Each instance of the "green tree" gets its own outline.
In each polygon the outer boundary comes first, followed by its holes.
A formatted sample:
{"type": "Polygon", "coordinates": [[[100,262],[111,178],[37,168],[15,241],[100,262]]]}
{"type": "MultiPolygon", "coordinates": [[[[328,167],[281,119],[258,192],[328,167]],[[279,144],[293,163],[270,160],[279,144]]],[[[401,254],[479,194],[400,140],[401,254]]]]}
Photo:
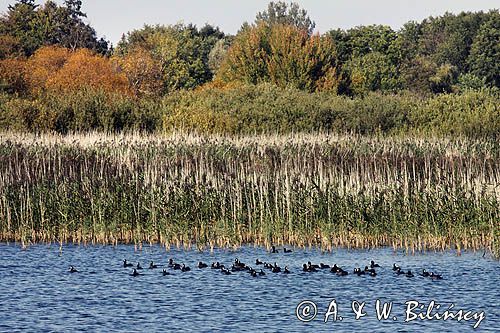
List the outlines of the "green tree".
{"type": "Polygon", "coordinates": [[[387,55],[379,52],[371,52],[361,56],[353,57],[348,65],[350,74],[351,88],[353,93],[362,95],[370,91],[375,91],[379,90],[384,91],[394,91],[400,88],[401,84],[396,66],[392,63],[387,55]]]}
{"type": "Polygon", "coordinates": [[[490,19],[482,25],[472,45],[470,54],[468,61],[471,69],[471,73],[479,77],[485,78],[486,82],[497,87],[500,87],[500,15],[498,11],[490,13],[492,14],[490,19]]]}
{"type": "Polygon", "coordinates": [[[138,48],[148,51],[154,60],[159,63],[161,69],[164,94],[180,89],[192,89],[212,79],[212,72],[209,65],[209,55],[214,45],[225,35],[217,28],[207,25],[198,30],[194,25],[177,24],[173,26],[146,26],[142,29],[133,31],[123,36],[115,52],[116,57],[124,56],[129,52],[138,48]]]}
{"type": "Polygon", "coordinates": [[[0,35],[9,35],[19,42],[22,52],[27,56],[31,55],[41,44],[41,41],[37,39],[36,27],[35,23],[37,5],[36,5],[34,0],[19,0],[14,4],[8,6],[7,13],[0,18],[0,35]]]}
{"type": "Polygon", "coordinates": [[[289,86],[308,91],[338,89],[338,77],[336,67],[336,60],[335,49],[331,39],[317,35],[309,36],[307,31],[291,25],[281,25],[277,24],[271,25],[262,22],[257,25],[247,29],[238,34],[227,54],[226,58],[219,71],[217,77],[225,83],[236,81],[254,84],[261,82],[271,82],[281,87],[289,86]]]}
{"type": "Polygon", "coordinates": [[[307,31],[310,36],[315,29],[315,22],[310,19],[305,9],[301,9],[297,3],[293,2],[289,4],[283,1],[276,2],[269,2],[267,10],[258,13],[256,17],[255,24],[258,24],[264,22],[270,25],[278,24],[285,25],[291,25],[303,30],[307,31]]]}

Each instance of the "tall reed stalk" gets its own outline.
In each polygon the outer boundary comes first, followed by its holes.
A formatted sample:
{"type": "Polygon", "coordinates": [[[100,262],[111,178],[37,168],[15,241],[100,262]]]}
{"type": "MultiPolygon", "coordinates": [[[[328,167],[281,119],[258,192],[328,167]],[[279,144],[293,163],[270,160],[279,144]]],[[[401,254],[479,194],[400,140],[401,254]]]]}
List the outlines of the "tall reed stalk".
{"type": "Polygon", "coordinates": [[[116,243],[120,242],[141,244],[145,242],[201,248],[219,246],[236,246],[251,243],[268,246],[272,244],[318,245],[327,250],[337,247],[364,247],[387,246],[406,249],[410,252],[454,248],[459,254],[462,250],[483,248],[499,255],[500,187],[500,142],[459,139],[386,138],[319,134],[278,136],[208,137],[178,133],[165,137],[134,134],[110,135],[95,133],[63,136],[4,133],[0,135],[0,241],[20,241],[25,244],[37,242],[116,243]]]}

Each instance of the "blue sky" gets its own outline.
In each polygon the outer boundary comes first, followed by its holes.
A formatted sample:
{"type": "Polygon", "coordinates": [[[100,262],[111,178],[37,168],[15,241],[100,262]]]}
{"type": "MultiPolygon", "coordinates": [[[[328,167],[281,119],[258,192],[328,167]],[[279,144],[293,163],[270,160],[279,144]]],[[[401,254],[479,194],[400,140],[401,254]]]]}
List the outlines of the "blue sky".
{"type": "MultiPolygon", "coordinates": [[[[97,31],[99,36],[104,36],[115,44],[120,38],[123,33],[133,29],[141,28],[145,24],[174,24],[179,22],[194,23],[199,26],[207,23],[218,25],[224,32],[234,34],[244,21],[253,21],[257,12],[261,11],[267,7],[268,0],[239,1],[235,0],[89,0],[83,0],[83,11],[88,14],[88,20],[97,31]]],[[[350,0],[346,1],[334,0],[327,1],[313,0],[298,0],[299,5],[308,10],[310,16],[316,23],[316,30],[322,33],[334,28],[348,28],[360,25],[377,24],[385,24],[397,29],[404,23],[410,20],[419,21],[429,16],[441,15],[447,11],[452,12],[487,10],[500,7],[500,0],[404,0],[400,1],[380,0],[350,0]]],[[[0,0],[0,11],[4,12],[13,0],[0,0]]],[[[58,4],[63,0],[57,0],[58,4]]]]}

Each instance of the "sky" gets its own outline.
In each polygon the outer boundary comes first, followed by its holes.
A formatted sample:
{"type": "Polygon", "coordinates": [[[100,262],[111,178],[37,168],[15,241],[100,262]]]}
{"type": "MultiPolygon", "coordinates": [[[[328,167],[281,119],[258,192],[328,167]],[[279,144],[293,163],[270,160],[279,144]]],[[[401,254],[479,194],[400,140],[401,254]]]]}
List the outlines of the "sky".
{"type": "MultiPolygon", "coordinates": [[[[99,37],[103,36],[116,45],[123,33],[135,29],[139,29],[145,24],[158,24],[193,23],[200,27],[207,23],[217,26],[226,33],[235,34],[243,22],[252,22],[257,12],[264,10],[270,0],[144,0],[83,0],[83,12],[87,13],[88,21],[96,30],[99,37]]],[[[494,9],[500,7],[499,0],[391,0],[294,0],[303,8],[307,10],[312,20],[316,21],[316,31],[323,33],[329,30],[339,28],[346,29],[360,25],[379,24],[388,25],[397,30],[406,22],[411,20],[420,21],[426,17],[442,15],[446,12],[459,13],[463,11],[474,11],[494,9]]],[[[16,0],[0,0],[0,12],[5,12],[9,4],[16,0]]],[[[55,0],[61,4],[63,0],[55,0]]],[[[37,0],[39,4],[45,1],[37,0]]]]}

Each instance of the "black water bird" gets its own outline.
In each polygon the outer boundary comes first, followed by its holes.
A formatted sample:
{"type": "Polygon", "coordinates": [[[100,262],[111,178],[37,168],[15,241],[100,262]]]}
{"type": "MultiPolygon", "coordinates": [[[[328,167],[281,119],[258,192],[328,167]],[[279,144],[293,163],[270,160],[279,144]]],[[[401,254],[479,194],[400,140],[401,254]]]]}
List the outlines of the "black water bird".
{"type": "Polygon", "coordinates": [[[375,273],[375,269],[371,268],[367,268],[369,267],[367,266],[366,265],[364,271],[367,272],[373,273],[371,272],[375,273]]]}
{"type": "Polygon", "coordinates": [[[320,263],[320,268],[323,269],[330,268],[330,266],[328,264],[320,263]]]}
{"type": "Polygon", "coordinates": [[[221,268],[221,264],[218,262],[213,262],[211,265],[211,269],[219,269],[221,268]]]}
{"type": "Polygon", "coordinates": [[[371,269],[375,268],[380,267],[380,265],[376,263],[372,260],[371,260],[370,264],[370,268],[373,268],[371,269]]]}
{"type": "Polygon", "coordinates": [[[423,268],[421,275],[421,276],[425,277],[429,277],[430,276],[429,272],[428,272],[424,269],[423,268]]]}
{"type": "Polygon", "coordinates": [[[228,270],[224,268],[222,268],[221,271],[221,273],[227,275],[231,275],[232,273],[228,270]]]}
{"type": "Polygon", "coordinates": [[[269,263],[264,263],[264,268],[271,269],[273,268],[273,265],[269,263]]]}
{"type": "Polygon", "coordinates": [[[303,271],[306,272],[317,272],[317,271],[314,267],[310,266],[306,265],[308,264],[303,264],[303,271]]]}
{"type": "Polygon", "coordinates": [[[316,268],[314,269],[320,268],[320,266],[315,264],[312,264],[309,260],[308,265],[309,267],[316,268]]]}
{"type": "Polygon", "coordinates": [[[256,259],[255,264],[257,265],[261,265],[265,263],[263,262],[258,259],[256,259]]]}
{"type": "Polygon", "coordinates": [[[243,263],[237,258],[236,258],[234,262],[234,265],[238,267],[244,268],[246,265],[243,263]]]}
{"type": "Polygon", "coordinates": [[[262,276],[266,275],[264,271],[263,272],[262,268],[258,274],[261,276],[262,276]]]}
{"type": "Polygon", "coordinates": [[[370,271],[369,275],[372,277],[378,276],[377,275],[377,273],[373,270],[374,271],[370,271]]]}
{"type": "Polygon", "coordinates": [[[283,271],[284,274],[289,274],[290,272],[287,266],[286,265],[283,271]]]}
{"type": "Polygon", "coordinates": [[[142,270],[143,269],[141,265],[139,264],[141,263],[137,263],[136,268],[138,270],[142,270]]]}
{"type": "Polygon", "coordinates": [[[168,267],[173,268],[174,266],[174,260],[171,258],[170,258],[168,263],[168,267]]]}
{"type": "Polygon", "coordinates": [[[71,273],[75,273],[79,271],[74,267],[74,266],[70,266],[69,271],[71,273]]]}
{"type": "Polygon", "coordinates": [[[183,263],[181,270],[183,272],[187,272],[191,270],[190,267],[189,267],[184,264],[183,263]]]}
{"type": "Polygon", "coordinates": [[[399,267],[398,266],[395,272],[397,275],[402,275],[406,273],[399,267]]]}
{"type": "Polygon", "coordinates": [[[130,275],[135,277],[141,275],[138,271],[134,268],[132,273],[130,275]]]}
{"type": "Polygon", "coordinates": [[[361,270],[361,268],[355,268],[353,273],[359,276],[367,274],[366,273],[366,272],[361,270]]]}
{"type": "Polygon", "coordinates": [[[415,276],[414,275],[411,271],[412,270],[408,270],[406,274],[406,276],[410,278],[415,276]]]}
{"type": "Polygon", "coordinates": [[[292,253],[292,250],[284,248],[284,250],[283,248],[284,253],[292,253]]]}
{"type": "Polygon", "coordinates": [[[396,271],[401,268],[397,265],[396,266],[396,262],[395,264],[394,262],[392,270],[395,271],[396,271]]]}
{"type": "Polygon", "coordinates": [[[133,264],[132,263],[128,263],[126,259],[124,259],[123,262],[123,267],[133,267],[133,264]]]}
{"type": "Polygon", "coordinates": [[[440,274],[436,274],[433,272],[432,271],[429,275],[430,278],[433,279],[439,280],[443,279],[441,275],[440,274]]]}
{"type": "Polygon", "coordinates": [[[168,273],[164,268],[162,272],[163,276],[170,275],[169,271],[168,273]]]}
{"type": "Polygon", "coordinates": [[[332,268],[331,266],[330,272],[335,273],[336,273],[342,268],[339,268],[335,263],[332,268]]]}
{"type": "Polygon", "coordinates": [[[200,261],[201,262],[199,262],[197,267],[200,269],[207,268],[208,266],[207,264],[200,261]]]}
{"type": "Polygon", "coordinates": [[[158,267],[153,261],[151,261],[149,267],[149,269],[154,269],[158,267]]]}
{"type": "Polygon", "coordinates": [[[174,270],[181,270],[182,266],[180,264],[176,263],[174,263],[172,267],[174,270]]]}
{"type": "Polygon", "coordinates": [[[257,277],[257,272],[253,270],[252,272],[251,270],[251,276],[253,277],[257,277]]]}
{"type": "Polygon", "coordinates": [[[340,268],[337,272],[336,274],[340,276],[344,276],[348,275],[348,272],[340,268]]]}
{"type": "Polygon", "coordinates": [[[274,244],[271,248],[271,253],[279,253],[279,251],[275,248],[274,244]]]}
{"type": "Polygon", "coordinates": [[[275,263],[272,269],[272,270],[273,273],[277,273],[281,272],[281,268],[276,264],[278,263],[275,263]]]}

